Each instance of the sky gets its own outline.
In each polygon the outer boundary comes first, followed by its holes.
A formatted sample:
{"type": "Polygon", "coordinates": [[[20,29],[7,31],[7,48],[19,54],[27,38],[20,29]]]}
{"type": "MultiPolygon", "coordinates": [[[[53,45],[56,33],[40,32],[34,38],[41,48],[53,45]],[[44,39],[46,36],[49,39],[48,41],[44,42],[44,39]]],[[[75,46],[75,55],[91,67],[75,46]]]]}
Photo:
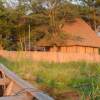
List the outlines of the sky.
{"type": "Polygon", "coordinates": [[[18,1],[16,0],[4,0],[8,3],[6,4],[12,7],[15,7],[17,5],[18,1]]]}
{"type": "MultiPolygon", "coordinates": [[[[8,2],[9,6],[14,7],[17,5],[18,1],[19,0],[5,0],[8,2]]],[[[80,4],[80,0],[79,2],[77,2],[74,0],[66,0],[72,2],[74,4],[80,4]]],[[[77,0],[77,1],[78,1],[79,0],[77,0]]]]}
{"type": "MultiPolygon", "coordinates": [[[[15,0],[6,0],[9,2],[17,3],[19,1],[15,0]]],[[[76,1],[74,0],[67,0],[70,1],[73,3],[76,3],[76,1]]],[[[77,0],[77,1],[78,1],[79,0],[77,0]]]]}

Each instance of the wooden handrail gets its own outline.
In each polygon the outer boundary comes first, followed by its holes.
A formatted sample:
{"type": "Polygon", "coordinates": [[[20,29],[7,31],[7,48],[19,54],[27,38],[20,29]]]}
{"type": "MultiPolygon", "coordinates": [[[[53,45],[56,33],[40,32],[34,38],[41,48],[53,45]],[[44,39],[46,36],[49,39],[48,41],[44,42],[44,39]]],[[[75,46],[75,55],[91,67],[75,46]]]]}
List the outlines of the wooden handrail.
{"type": "Polygon", "coordinates": [[[25,96],[8,96],[4,97],[0,97],[0,100],[27,100],[29,99],[25,96]]]}
{"type": "MultiPolygon", "coordinates": [[[[9,76],[10,81],[11,80],[23,89],[25,89],[26,92],[34,97],[38,100],[55,100],[51,97],[50,97],[41,91],[37,90],[38,89],[34,87],[27,82],[23,80],[15,74],[12,72],[6,67],[2,64],[0,64],[0,70],[2,70],[5,74],[8,78],[9,76]]],[[[2,99],[0,99],[0,100],[4,100],[2,99]]],[[[18,98],[17,100],[19,100],[18,98]]]]}

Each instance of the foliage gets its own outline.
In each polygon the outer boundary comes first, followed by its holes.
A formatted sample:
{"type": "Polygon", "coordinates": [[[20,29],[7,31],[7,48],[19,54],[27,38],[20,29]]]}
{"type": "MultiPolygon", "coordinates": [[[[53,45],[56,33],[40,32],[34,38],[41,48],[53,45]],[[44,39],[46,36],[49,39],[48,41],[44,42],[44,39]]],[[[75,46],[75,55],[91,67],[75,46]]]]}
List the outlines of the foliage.
{"type": "MultiPolygon", "coordinates": [[[[57,100],[66,100],[67,98],[66,96],[62,97],[64,94],[71,91],[72,92],[74,91],[79,93],[82,97],[83,98],[89,97],[90,99],[91,100],[98,100],[100,96],[100,65],[99,63],[95,63],[77,62],[61,63],[55,63],[39,62],[35,62],[30,59],[25,59],[17,58],[21,60],[15,61],[14,61],[11,59],[6,59],[1,57],[0,60],[1,64],[2,63],[17,74],[21,76],[24,79],[35,85],[39,88],[43,90],[51,95],[57,100]]],[[[84,99],[79,99],[82,100],[84,99]]]]}
{"type": "Polygon", "coordinates": [[[54,36],[58,36],[59,38],[59,33],[63,33],[61,31],[61,27],[63,26],[66,21],[72,21],[77,17],[81,17],[88,21],[92,26],[95,30],[100,23],[99,16],[100,11],[99,8],[100,3],[99,0],[95,0],[95,2],[92,1],[94,0],[73,0],[77,3],[75,4],[73,4],[69,1],[71,0],[14,0],[17,1],[17,2],[5,0],[0,0],[0,46],[1,44],[3,48],[9,50],[29,50],[28,45],[31,45],[31,48],[33,48],[34,44],[41,39],[45,37],[45,36],[49,38],[53,37],[54,36]],[[52,34],[52,36],[50,37],[48,36],[51,36],[47,34],[52,34]],[[79,4],[79,1],[81,1],[81,4],[79,4]],[[40,34],[44,34],[45,35],[40,35],[40,34]]]}

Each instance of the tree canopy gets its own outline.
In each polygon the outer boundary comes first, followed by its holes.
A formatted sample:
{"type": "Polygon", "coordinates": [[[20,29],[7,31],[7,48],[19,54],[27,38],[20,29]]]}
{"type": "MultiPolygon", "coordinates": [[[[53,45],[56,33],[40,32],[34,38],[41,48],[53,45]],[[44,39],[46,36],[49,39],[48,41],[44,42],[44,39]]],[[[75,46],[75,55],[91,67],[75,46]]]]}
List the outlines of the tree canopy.
{"type": "Polygon", "coordinates": [[[93,29],[96,30],[97,26],[100,25],[100,9],[99,11],[100,5],[100,0],[71,0],[75,2],[73,3],[69,0],[0,0],[0,44],[4,49],[11,50],[31,50],[34,45],[34,44],[42,38],[46,36],[50,36],[59,35],[60,31],[60,29],[65,22],[68,21],[73,21],[76,17],[80,17],[88,21],[93,29]]]}

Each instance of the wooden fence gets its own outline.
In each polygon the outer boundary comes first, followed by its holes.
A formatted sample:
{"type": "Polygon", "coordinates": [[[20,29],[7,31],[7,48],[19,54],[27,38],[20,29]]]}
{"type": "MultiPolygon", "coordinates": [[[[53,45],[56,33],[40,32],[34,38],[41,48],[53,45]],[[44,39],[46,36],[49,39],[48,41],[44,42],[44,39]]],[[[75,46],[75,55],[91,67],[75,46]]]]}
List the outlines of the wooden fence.
{"type": "Polygon", "coordinates": [[[41,61],[56,62],[62,62],[77,61],[86,61],[95,62],[99,62],[100,60],[100,55],[96,54],[88,54],[82,53],[84,54],[78,53],[68,53],[54,52],[35,52],[37,51],[33,52],[35,51],[30,52],[26,51],[19,51],[21,52],[17,51],[0,51],[0,56],[7,59],[16,60],[27,59],[35,61],[41,61]]]}

